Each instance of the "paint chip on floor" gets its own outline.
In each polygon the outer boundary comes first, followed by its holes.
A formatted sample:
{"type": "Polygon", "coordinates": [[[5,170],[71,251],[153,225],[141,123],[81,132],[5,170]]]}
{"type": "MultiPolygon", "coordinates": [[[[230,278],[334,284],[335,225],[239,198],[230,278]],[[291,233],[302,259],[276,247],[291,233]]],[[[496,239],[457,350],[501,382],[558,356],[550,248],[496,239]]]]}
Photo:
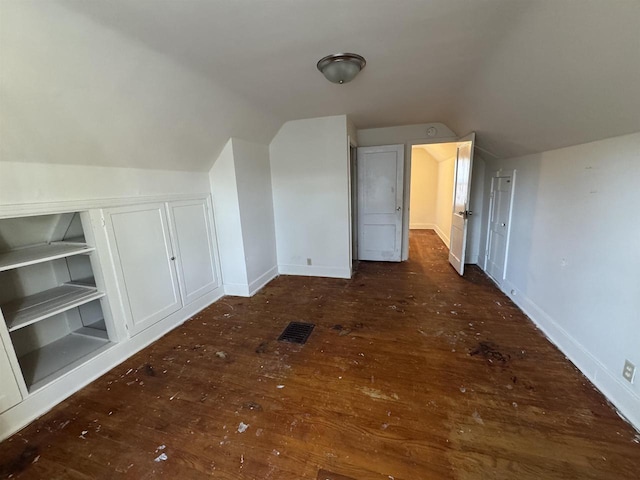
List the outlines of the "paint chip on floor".
{"type": "Polygon", "coordinates": [[[248,429],[249,425],[242,422],[241,421],[237,429],[238,433],[243,433],[248,429]]]}
{"type": "Polygon", "coordinates": [[[155,462],[167,461],[168,457],[164,452],[154,459],[155,462]]]}

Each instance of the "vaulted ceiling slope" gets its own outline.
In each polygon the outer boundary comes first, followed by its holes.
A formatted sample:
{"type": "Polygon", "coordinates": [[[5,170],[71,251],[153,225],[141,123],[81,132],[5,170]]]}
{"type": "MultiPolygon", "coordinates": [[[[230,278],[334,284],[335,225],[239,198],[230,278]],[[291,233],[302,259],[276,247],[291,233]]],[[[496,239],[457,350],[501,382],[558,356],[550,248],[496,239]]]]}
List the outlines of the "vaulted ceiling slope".
{"type": "Polygon", "coordinates": [[[2,124],[9,125],[11,155],[23,160],[116,163],[155,168],[208,169],[229,135],[267,143],[283,121],[347,113],[359,129],[435,121],[444,123],[461,135],[475,129],[480,146],[504,158],[640,131],[640,2],[636,0],[340,0],[311,1],[295,0],[137,0],[29,2],[4,1],[14,15],[3,15],[2,56],[10,50],[10,69],[2,74],[2,103],[10,105],[2,124]],[[316,70],[315,62],[325,54],[351,50],[364,55],[369,64],[352,83],[340,86],[328,83],[316,70]],[[23,146],[25,131],[44,147],[23,146]]]}

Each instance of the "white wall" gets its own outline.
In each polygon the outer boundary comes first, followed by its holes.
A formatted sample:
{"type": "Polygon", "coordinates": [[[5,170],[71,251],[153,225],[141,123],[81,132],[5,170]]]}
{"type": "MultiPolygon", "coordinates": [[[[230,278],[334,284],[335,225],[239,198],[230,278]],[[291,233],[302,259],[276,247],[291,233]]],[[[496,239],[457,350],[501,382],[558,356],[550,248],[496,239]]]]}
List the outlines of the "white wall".
{"type": "Polygon", "coordinates": [[[357,131],[358,141],[358,145],[363,147],[404,143],[407,147],[407,153],[411,145],[418,144],[438,143],[445,141],[454,141],[458,138],[456,134],[445,125],[440,123],[427,123],[425,124],[420,124],[396,126],[366,129],[361,129],[357,131]],[[436,134],[428,137],[427,130],[432,127],[436,129],[436,134]]]}
{"type": "Polygon", "coordinates": [[[93,165],[208,171],[228,138],[238,134],[268,144],[282,121],[253,107],[236,94],[213,83],[207,78],[137,40],[73,10],[74,3],[23,0],[0,2],[0,56],[2,63],[0,86],[0,123],[2,134],[0,145],[0,161],[93,165]]]}
{"type": "MultiPolygon", "coordinates": [[[[640,374],[632,386],[621,375],[625,359],[629,359],[640,369],[640,296],[638,292],[638,280],[640,224],[634,214],[640,198],[640,133],[629,135],[508,160],[487,162],[487,177],[499,169],[516,169],[515,193],[507,269],[503,289],[618,408],[640,429],[640,374]]],[[[486,238],[486,224],[482,235],[486,238]]]]}
{"type": "Polygon", "coordinates": [[[213,197],[216,225],[225,293],[230,295],[251,296],[277,275],[277,269],[274,218],[273,211],[269,151],[267,146],[234,138],[229,140],[210,171],[211,188],[213,197]]]}
{"type": "Polygon", "coordinates": [[[277,275],[277,264],[275,234],[269,151],[269,146],[250,142],[234,138],[232,140],[242,232],[249,294],[252,294],[277,275]]]}
{"type": "Polygon", "coordinates": [[[192,172],[92,166],[46,164],[19,162],[0,162],[0,205],[5,206],[13,204],[96,200],[103,199],[196,193],[209,193],[210,189],[207,174],[202,172],[192,172]]]}
{"type": "Polygon", "coordinates": [[[233,142],[230,138],[210,171],[211,188],[213,199],[217,236],[223,282],[225,287],[225,293],[233,295],[243,295],[247,289],[248,281],[244,249],[236,173],[233,151],[233,142]]]}
{"type": "Polygon", "coordinates": [[[285,123],[270,144],[270,155],[278,265],[279,272],[286,274],[350,278],[349,195],[347,125],[346,115],[292,121],[285,123]]]}
{"type": "Polygon", "coordinates": [[[467,247],[465,259],[465,264],[480,264],[481,252],[483,258],[485,245],[482,241],[482,227],[484,222],[487,217],[484,214],[485,176],[485,161],[476,151],[473,158],[472,173],[469,209],[473,213],[468,219],[467,247]]]}
{"type": "Polygon", "coordinates": [[[438,170],[438,162],[421,147],[413,147],[411,150],[411,161],[410,186],[411,190],[410,199],[410,229],[435,229],[436,217],[438,170]]]}

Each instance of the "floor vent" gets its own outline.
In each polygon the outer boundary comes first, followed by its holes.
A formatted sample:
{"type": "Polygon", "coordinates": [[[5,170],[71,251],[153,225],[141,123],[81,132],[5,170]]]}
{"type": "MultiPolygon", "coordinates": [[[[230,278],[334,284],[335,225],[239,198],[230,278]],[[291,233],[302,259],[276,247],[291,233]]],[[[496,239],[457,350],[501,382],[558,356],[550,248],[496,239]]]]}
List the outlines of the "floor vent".
{"type": "Polygon", "coordinates": [[[289,324],[278,338],[278,341],[284,341],[292,343],[305,344],[307,340],[312,332],[315,326],[314,324],[298,322],[290,322],[289,324]]]}

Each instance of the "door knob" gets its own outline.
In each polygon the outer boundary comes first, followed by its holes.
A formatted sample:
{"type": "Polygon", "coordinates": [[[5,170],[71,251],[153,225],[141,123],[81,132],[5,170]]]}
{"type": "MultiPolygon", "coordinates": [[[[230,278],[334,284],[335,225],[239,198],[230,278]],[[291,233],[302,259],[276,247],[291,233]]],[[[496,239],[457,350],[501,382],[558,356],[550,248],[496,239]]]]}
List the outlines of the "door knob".
{"type": "Polygon", "coordinates": [[[396,211],[400,211],[401,210],[401,206],[398,206],[396,209],[396,211]]]}
{"type": "Polygon", "coordinates": [[[502,227],[506,227],[506,223],[501,223],[501,225],[502,227]]]}

